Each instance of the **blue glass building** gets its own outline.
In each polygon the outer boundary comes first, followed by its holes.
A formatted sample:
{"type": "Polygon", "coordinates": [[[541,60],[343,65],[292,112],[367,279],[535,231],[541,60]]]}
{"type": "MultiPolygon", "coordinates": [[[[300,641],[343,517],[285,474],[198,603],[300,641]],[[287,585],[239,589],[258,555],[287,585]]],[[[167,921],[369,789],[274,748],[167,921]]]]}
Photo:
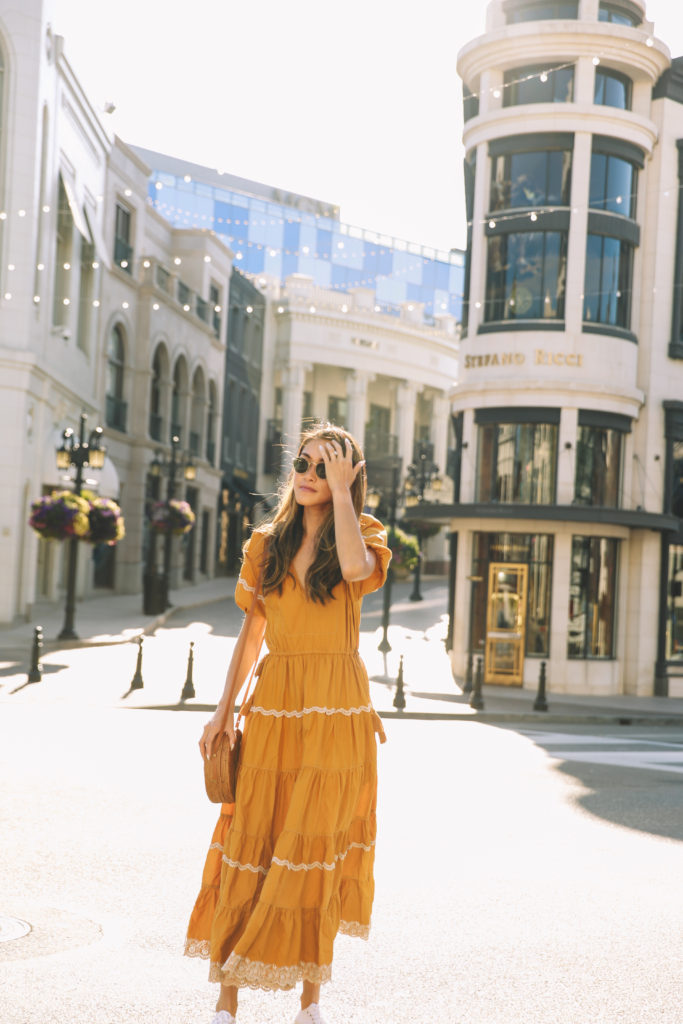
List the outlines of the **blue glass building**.
{"type": "Polygon", "coordinates": [[[270,274],[282,282],[294,273],[309,275],[318,286],[343,291],[356,287],[373,288],[380,311],[398,313],[402,302],[424,303],[426,318],[446,313],[461,321],[464,280],[464,254],[461,250],[441,251],[344,224],[339,218],[339,208],[305,196],[287,192],[141,148],[132,147],[152,169],[149,185],[149,201],[175,228],[212,228],[235,253],[235,265],[246,275],[270,274]]]}

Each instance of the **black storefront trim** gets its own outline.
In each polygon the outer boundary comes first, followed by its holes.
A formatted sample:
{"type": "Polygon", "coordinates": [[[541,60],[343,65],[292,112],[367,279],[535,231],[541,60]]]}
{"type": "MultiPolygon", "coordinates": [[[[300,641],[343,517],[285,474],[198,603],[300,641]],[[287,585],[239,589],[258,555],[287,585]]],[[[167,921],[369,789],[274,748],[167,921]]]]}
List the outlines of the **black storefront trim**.
{"type": "Polygon", "coordinates": [[[634,246],[638,246],[640,242],[640,226],[634,221],[622,215],[603,211],[591,210],[588,216],[588,234],[614,238],[625,241],[634,246]]]}
{"type": "Polygon", "coordinates": [[[676,57],[672,62],[670,67],[662,74],[652,90],[652,99],[654,100],[666,98],[683,104],[683,57],[676,57]]]}
{"type": "Polygon", "coordinates": [[[479,324],[477,334],[505,333],[503,332],[520,331],[526,332],[535,331],[565,331],[565,320],[550,320],[540,319],[538,320],[520,319],[511,321],[497,321],[479,324]]]}
{"type": "Polygon", "coordinates": [[[602,410],[579,410],[578,421],[579,426],[604,428],[617,430],[630,433],[632,428],[632,418],[625,415],[601,411],[602,410]]]}
{"type": "Polygon", "coordinates": [[[683,195],[681,189],[683,182],[683,139],[679,139],[676,143],[678,151],[678,169],[679,191],[677,215],[673,299],[671,337],[668,352],[669,357],[675,359],[683,358],[683,298],[681,293],[683,282],[683,195]]]}
{"type": "Polygon", "coordinates": [[[421,518],[445,522],[460,518],[492,520],[506,519],[532,520],[550,522],[571,522],[600,526],[607,525],[638,529],[650,529],[656,531],[678,530],[679,519],[675,516],[644,511],[569,505],[530,505],[486,503],[475,503],[454,505],[424,504],[421,508],[421,518]]]}
{"type": "Polygon", "coordinates": [[[533,134],[514,135],[498,138],[489,142],[489,154],[490,158],[520,153],[573,150],[574,144],[574,134],[569,132],[541,132],[533,134]]]}
{"type": "Polygon", "coordinates": [[[539,423],[560,425],[560,409],[556,407],[536,407],[515,406],[511,407],[481,408],[474,411],[476,425],[495,423],[539,423]]]}
{"type": "Polygon", "coordinates": [[[587,322],[583,322],[582,329],[582,333],[605,335],[632,342],[638,345],[638,339],[636,334],[629,330],[612,325],[587,322]]]}
{"type": "Polygon", "coordinates": [[[637,165],[641,170],[644,166],[645,158],[644,151],[639,147],[627,141],[611,136],[597,135],[593,135],[592,144],[592,152],[611,156],[615,156],[626,160],[637,165]]]}
{"type": "Polygon", "coordinates": [[[511,214],[507,212],[502,217],[502,212],[490,213],[490,218],[485,227],[485,233],[487,237],[492,237],[514,233],[552,231],[568,231],[570,220],[570,210],[566,208],[548,210],[537,208],[516,214],[511,214]],[[536,220],[532,221],[530,215],[533,211],[536,216],[536,220]]]}

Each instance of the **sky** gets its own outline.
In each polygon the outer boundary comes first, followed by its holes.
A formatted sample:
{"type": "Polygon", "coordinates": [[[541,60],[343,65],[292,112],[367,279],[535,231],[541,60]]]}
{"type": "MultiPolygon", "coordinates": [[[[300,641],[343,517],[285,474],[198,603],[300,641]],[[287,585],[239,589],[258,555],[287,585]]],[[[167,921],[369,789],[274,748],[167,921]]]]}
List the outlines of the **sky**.
{"type": "MultiPolygon", "coordinates": [[[[484,0],[342,0],[239,0],[165,0],[53,0],[52,29],[65,37],[65,54],[106,128],[128,142],[336,204],[344,222],[446,250],[465,246],[461,88],[456,69],[457,50],[486,29],[484,0]],[[114,114],[103,113],[106,101],[116,104],[114,114]]],[[[669,46],[673,56],[683,55],[683,4],[678,0],[649,0],[646,17],[655,22],[655,34],[669,46]]]]}

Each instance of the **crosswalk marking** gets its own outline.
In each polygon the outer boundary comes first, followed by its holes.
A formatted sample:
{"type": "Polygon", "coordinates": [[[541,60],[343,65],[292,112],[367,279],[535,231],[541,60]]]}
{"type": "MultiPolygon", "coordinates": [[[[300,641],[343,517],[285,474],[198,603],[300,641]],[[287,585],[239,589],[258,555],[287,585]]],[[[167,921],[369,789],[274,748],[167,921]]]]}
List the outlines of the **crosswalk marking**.
{"type": "Polygon", "coordinates": [[[635,737],[611,737],[595,735],[582,735],[525,730],[524,735],[546,750],[550,758],[554,760],[585,763],[673,773],[683,775],[683,742],[668,742],[635,737]]]}

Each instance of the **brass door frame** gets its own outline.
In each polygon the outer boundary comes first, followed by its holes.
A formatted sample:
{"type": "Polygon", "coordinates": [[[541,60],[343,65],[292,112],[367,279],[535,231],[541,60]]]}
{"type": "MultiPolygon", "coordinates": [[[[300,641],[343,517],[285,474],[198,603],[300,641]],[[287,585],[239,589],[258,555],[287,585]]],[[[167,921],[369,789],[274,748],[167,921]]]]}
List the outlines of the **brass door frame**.
{"type": "Polygon", "coordinates": [[[485,683],[522,686],[526,628],[528,565],[523,563],[491,562],[489,568],[487,611],[487,629],[485,645],[485,683]],[[498,589],[501,578],[506,576],[517,577],[515,590],[498,589]]]}

